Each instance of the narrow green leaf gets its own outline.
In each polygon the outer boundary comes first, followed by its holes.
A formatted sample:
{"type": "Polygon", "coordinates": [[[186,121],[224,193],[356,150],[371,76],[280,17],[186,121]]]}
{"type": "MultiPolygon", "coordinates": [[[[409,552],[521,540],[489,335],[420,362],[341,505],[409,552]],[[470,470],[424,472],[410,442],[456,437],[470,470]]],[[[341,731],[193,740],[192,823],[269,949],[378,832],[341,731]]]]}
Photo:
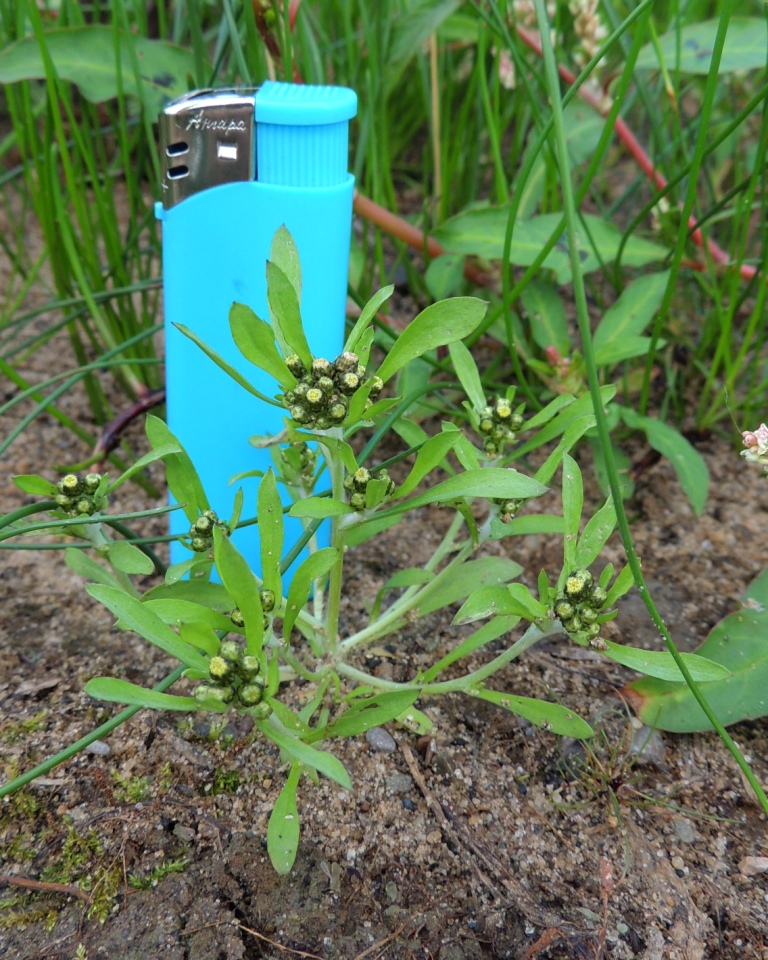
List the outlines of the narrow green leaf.
{"type": "Polygon", "coordinates": [[[471,695],[502,707],[526,719],[537,726],[557,734],[577,739],[585,739],[593,736],[593,730],[583,719],[562,705],[524,697],[515,696],[498,691],[479,688],[467,691],[471,695]]]}
{"type": "Polygon", "coordinates": [[[360,315],[346,341],[344,347],[344,352],[357,352],[357,348],[364,333],[383,304],[394,293],[394,285],[388,285],[376,292],[370,299],[363,308],[360,315]]]}
{"type": "Polygon", "coordinates": [[[229,324],[234,341],[241,353],[247,360],[273,377],[284,390],[289,390],[296,386],[296,380],[287,367],[276,346],[274,330],[271,326],[257,316],[251,308],[243,304],[234,302],[229,313],[229,324]]]}
{"type": "Polygon", "coordinates": [[[413,319],[397,339],[377,372],[383,381],[387,381],[411,361],[433,349],[462,339],[474,331],[486,314],[487,302],[469,297],[457,297],[430,305],[413,319]]]}
{"type": "MultiPolygon", "coordinates": [[[[667,651],[657,651],[643,650],[606,641],[607,650],[601,652],[604,656],[630,669],[648,676],[681,684],[685,682],[671,654],[667,651]]],[[[703,683],[725,679],[731,675],[731,670],[700,655],[683,653],[682,656],[691,675],[696,682],[703,683]]]]}
{"type": "Polygon", "coordinates": [[[480,376],[474,358],[462,341],[458,340],[449,344],[449,351],[454,370],[473,408],[477,411],[481,411],[486,405],[486,399],[480,376]]]}
{"type": "Polygon", "coordinates": [[[477,650],[507,633],[515,627],[520,620],[519,616],[498,616],[483,625],[426,671],[423,677],[424,683],[432,682],[444,670],[455,662],[469,656],[477,650]]]}
{"type": "Polygon", "coordinates": [[[413,466],[405,481],[394,491],[393,500],[410,494],[419,485],[426,475],[442,463],[448,453],[458,441],[460,433],[453,431],[445,431],[432,437],[424,443],[418,452],[413,466]]]}
{"type": "Polygon", "coordinates": [[[191,668],[208,671],[208,661],[193,650],[176,635],[173,630],[139,600],[118,589],[102,584],[90,584],[85,588],[91,596],[110,610],[127,627],[191,668]]]}
{"type": "Polygon", "coordinates": [[[339,554],[335,548],[327,547],[309,555],[299,566],[294,574],[289,588],[284,616],[283,635],[287,641],[290,636],[291,631],[299,613],[306,603],[314,582],[325,577],[337,561],[339,554]]]}
{"type": "Polygon", "coordinates": [[[163,460],[172,455],[182,454],[183,449],[178,442],[171,441],[167,443],[161,444],[140,458],[135,462],[119,477],[107,487],[106,493],[111,493],[133,476],[150,464],[159,460],[163,460]]]}
{"type": "Polygon", "coordinates": [[[577,540],[583,505],[583,485],[581,472],[575,461],[566,453],[563,457],[562,464],[562,495],[564,526],[564,567],[569,570],[576,566],[576,554],[577,540]]]}
{"type": "Polygon", "coordinates": [[[461,4],[461,0],[434,0],[430,3],[413,4],[406,8],[404,13],[395,18],[389,57],[389,62],[393,66],[407,60],[421,50],[422,46],[439,27],[461,4]]]}
{"type": "Polygon", "coordinates": [[[382,693],[368,699],[358,701],[337,720],[324,730],[324,738],[356,736],[374,727],[380,726],[398,717],[416,701],[420,693],[419,689],[382,693]]]}
{"type": "Polygon", "coordinates": [[[550,421],[563,409],[569,406],[575,402],[576,398],[568,394],[564,394],[556,397],[535,415],[525,422],[525,430],[530,430],[537,429],[550,421]]]}
{"type": "MultiPolygon", "coordinates": [[[[595,352],[595,362],[597,366],[611,366],[632,358],[647,355],[652,341],[650,337],[642,336],[628,336],[620,340],[607,343],[595,352]]],[[[663,338],[659,338],[656,342],[655,346],[657,350],[661,350],[667,343],[663,338]]]]}
{"type": "MultiPolygon", "coordinates": [[[[558,437],[565,434],[566,430],[578,421],[587,418],[592,418],[590,425],[594,424],[594,412],[591,395],[587,393],[561,411],[558,416],[548,422],[537,434],[524,444],[516,451],[516,455],[521,458],[526,456],[530,452],[558,437]]],[[[610,384],[600,388],[600,395],[605,406],[613,399],[617,389],[615,385],[610,384]]]]}
{"type": "MultiPolygon", "coordinates": [[[[183,623],[179,626],[179,637],[192,647],[203,651],[210,656],[214,656],[218,654],[220,647],[220,642],[213,628],[205,623],[198,621],[183,623]]],[[[209,673],[205,672],[202,677],[208,679],[209,673]]]]}
{"type": "Polygon", "coordinates": [[[216,568],[227,591],[239,609],[244,619],[247,652],[254,656],[260,656],[264,637],[263,612],[259,595],[260,585],[250,568],[249,564],[227,536],[223,535],[219,527],[214,527],[214,556],[216,568]]]}
{"type": "Polygon", "coordinates": [[[293,237],[284,224],[278,228],[273,237],[270,250],[270,261],[279,267],[291,285],[296,295],[297,304],[300,304],[302,295],[302,275],[299,255],[297,246],[293,237]]]}
{"type": "Polygon", "coordinates": [[[453,619],[453,625],[462,625],[491,617],[522,617],[525,611],[515,602],[506,588],[499,585],[483,586],[471,594],[453,619]]]}
{"type": "Polygon", "coordinates": [[[280,793],[268,820],[267,839],[267,847],[271,862],[276,872],[281,875],[287,875],[294,864],[298,848],[300,833],[300,822],[297,806],[296,795],[301,769],[299,762],[294,762],[292,766],[286,783],[280,793]]]}
{"type": "Polygon", "coordinates": [[[146,554],[126,540],[117,540],[110,544],[108,551],[109,562],[117,569],[126,574],[141,574],[148,575],[154,573],[154,563],[146,554]]]}
{"type": "Polygon", "coordinates": [[[655,419],[643,416],[628,408],[621,407],[621,416],[627,426],[644,432],[651,447],[667,458],[673,467],[684,490],[698,517],[702,514],[708,496],[709,474],[705,461],[690,443],[675,429],[655,419]]]}
{"type": "Polygon", "coordinates": [[[143,605],[154,613],[165,623],[170,626],[179,627],[184,624],[203,624],[212,630],[233,630],[233,624],[228,617],[208,607],[190,600],[172,597],[165,598],[143,599],[143,605]]]}
{"type": "Polygon", "coordinates": [[[341,762],[331,754],[317,749],[295,738],[285,731],[266,721],[258,721],[257,726],[264,736],[268,738],[284,751],[287,755],[309,767],[314,769],[328,777],[347,789],[352,790],[351,782],[348,774],[341,762]]]}
{"type": "Polygon", "coordinates": [[[193,697],[176,696],[149,690],[123,680],[105,677],[99,677],[88,681],[85,686],[85,691],[88,695],[100,700],[133,705],[159,710],[170,710],[187,712],[202,710],[222,712],[230,708],[218,701],[212,700],[200,701],[193,697]]]}
{"type": "Polygon", "coordinates": [[[59,492],[55,484],[37,475],[17,475],[12,478],[13,483],[23,492],[29,494],[50,497],[55,497],[59,492]]]}
{"type": "Polygon", "coordinates": [[[542,620],[547,616],[548,605],[541,602],[538,598],[533,595],[528,587],[520,583],[511,583],[507,588],[512,600],[524,610],[523,616],[532,622],[537,622],[542,620]]]}
{"type": "Polygon", "coordinates": [[[330,497],[308,497],[294,503],[289,512],[289,516],[303,518],[322,519],[354,513],[354,509],[348,504],[330,497]]]}
{"type": "Polygon", "coordinates": [[[576,547],[575,556],[575,566],[580,567],[589,567],[597,558],[616,527],[616,512],[613,502],[611,498],[592,516],[586,525],[576,547]]]}
{"type": "MultiPolygon", "coordinates": [[[[658,43],[659,50],[668,70],[703,75],[709,74],[715,39],[719,24],[718,18],[690,23],[679,30],[675,27],[661,37],[658,43]]],[[[768,57],[768,42],[764,19],[757,17],[732,17],[729,22],[724,47],[718,69],[719,74],[765,68],[768,57]]],[[[659,69],[657,50],[652,43],[642,49],[636,63],[636,70],[659,69]]]]}
{"type": "Polygon", "coordinates": [[[178,503],[183,504],[184,515],[193,523],[201,513],[209,507],[206,495],[196,470],[188,454],[163,420],[148,413],[145,427],[147,438],[154,449],[161,449],[176,444],[181,452],[177,454],[165,454],[164,459],[168,487],[178,503]]]}
{"type": "Polygon", "coordinates": [[[270,468],[259,486],[257,497],[263,585],[267,589],[272,590],[277,598],[282,597],[282,584],[280,570],[280,562],[283,548],[284,534],[283,510],[274,472],[270,468]]]}
{"type": "Polygon", "coordinates": [[[427,588],[420,593],[418,604],[419,615],[423,616],[464,600],[475,590],[485,586],[507,584],[521,574],[523,568],[511,559],[503,557],[485,557],[475,560],[466,561],[458,567],[448,565],[432,580],[427,588]]]}
{"type": "Polygon", "coordinates": [[[300,357],[306,369],[312,366],[312,356],[302,324],[298,297],[292,283],[280,267],[272,261],[268,261],[266,269],[267,277],[267,293],[271,322],[281,348],[286,356],[296,354],[300,357]]]}
{"type": "Polygon", "coordinates": [[[83,578],[123,591],[128,593],[126,586],[115,577],[112,572],[102,566],[96,561],[90,557],[82,550],[70,548],[65,551],[65,563],[74,573],[83,578]]]}
{"type": "Polygon", "coordinates": [[[631,569],[628,564],[621,571],[608,591],[605,608],[613,606],[619,598],[629,592],[635,584],[634,577],[631,569]]]}
{"type": "Polygon", "coordinates": [[[431,503],[444,503],[467,497],[473,497],[505,499],[527,499],[541,495],[548,489],[535,480],[513,469],[489,467],[485,469],[467,470],[440,483],[402,504],[383,512],[382,516],[394,512],[401,512],[405,509],[413,509],[431,503]]]}

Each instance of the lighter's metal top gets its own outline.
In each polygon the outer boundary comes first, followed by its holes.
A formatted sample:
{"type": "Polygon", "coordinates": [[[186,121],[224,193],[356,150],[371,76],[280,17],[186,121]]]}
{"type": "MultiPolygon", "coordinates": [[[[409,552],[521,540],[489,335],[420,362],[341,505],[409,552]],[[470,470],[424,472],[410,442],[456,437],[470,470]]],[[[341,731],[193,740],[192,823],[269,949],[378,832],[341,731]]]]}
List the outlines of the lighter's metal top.
{"type": "Polygon", "coordinates": [[[190,93],[168,105],[160,116],[160,133],[162,178],[161,185],[163,206],[166,210],[199,191],[226,183],[253,180],[255,176],[255,137],[254,90],[206,90],[190,93]]]}

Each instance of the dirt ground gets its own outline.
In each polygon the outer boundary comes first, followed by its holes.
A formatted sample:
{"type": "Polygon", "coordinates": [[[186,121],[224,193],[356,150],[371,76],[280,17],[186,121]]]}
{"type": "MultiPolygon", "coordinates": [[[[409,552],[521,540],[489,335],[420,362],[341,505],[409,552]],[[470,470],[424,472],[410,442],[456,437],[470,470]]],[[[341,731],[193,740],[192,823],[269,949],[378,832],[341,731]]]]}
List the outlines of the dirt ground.
{"type": "MultiPolygon", "coordinates": [[[[456,696],[419,702],[435,726],[426,738],[392,727],[393,752],[375,750],[364,737],[332,745],[355,785],[351,795],[326,779],[299,792],[302,840],[295,867],[287,878],[275,875],[265,849],[266,822],[285,777],[275,749],[241,730],[226,744],[205,742],[206,721],[184,726],[177,715],[140,713],[110,736],[0,805],[0,873],[49,885],[42,892],[0,882],[0,955],[8,960],[155,960],[254,960],[258,958],[440,958],[670,960],[768,958],[768,873],[751,874],[747,858],[768,857],[766,821],[730,756],[715,735],[677,736],[641,730],[618,694],[632,673],[554,636],[492,679],[496,689],[559,700],[590,720],[599,735],[588,746],[558,739],[488,704],[456,696]]],[[[0,779],[6,780],[69,744],[120,708],[94,702],[81,691],[88,678],[108,673],[150,686],[170,672],[167,658],[136,637],[114,629],[112,615],[89,598],[59,552],[3,551],[0,555],[0,779]]],[[[748,583],[768,565],[768,543],[761,527],[768,511],[768,483],[737,456],[733,444],[714,436],[696,442],[712,473],[712,491],[703,516],[696,518],[664,460],[642,473],[628,511],[651,590],[680,648],[691,651],[723,616],[735,610],[748,583]]],[[[424,560],[448,514],[423,510],[391,533],[350,553],[342,631],[364,616],[379,587],[399,568],[424,560]]],[[[42,417],[10,448],[1,469],[0,512],[29,503],[8,477],[78,460],[88,453],[51,417],[42,417]]],[[[361,664],[380,675],[404,680],[454,646],[461,630],[450,626],[451,613],[418,620],[361,664]]],[[[562,560],[556,540],[508,538],[493,547],[520,562],[531,586],[543,566],[556,578],[562,560]]],[[[625,599],[612,635],[636,646],[658,648],[662,645],[636,593],[625,599]]],[[[768,784],[768,718],[736,725],[733,734],[763,784],[768,784]]],[[[41,380],[57,363],[62,340],[31,359],[26,375],[41,380]]],[[[122,488],[120,510],[153,506],[139,488],[122,488]]],[[[82,396],[71,395],[62,406],[88,426],[90,416],[82,396]]],[[[621,564],[621,547],[612,540],[604,559],[621,564]]],[[[307,692],[297,683],[286,697],[299,704],[307,692]]],[[[587,449],[579,454],[586,479],[592,475],[587,449]]],[[[130,441],[140,448],[142,427],[132,425],[130,441]]]]}

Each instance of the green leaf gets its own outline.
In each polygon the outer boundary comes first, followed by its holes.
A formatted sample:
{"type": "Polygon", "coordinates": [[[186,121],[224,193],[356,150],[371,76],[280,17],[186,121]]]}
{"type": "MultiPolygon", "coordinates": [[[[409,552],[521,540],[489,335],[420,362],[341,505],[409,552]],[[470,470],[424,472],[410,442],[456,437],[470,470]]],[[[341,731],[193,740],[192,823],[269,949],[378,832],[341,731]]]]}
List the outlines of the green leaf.
{"type": "Polygon", "coordinates": [[[354,509],[348,504],[330,497],[308,497],[294,503],[289,512],[289,516],[303,518],[322,519],[355,513],[354,509]]]}
{"type": "Polygon", "coordinates": [[[423,677],[424,683],[432,682],[440,673],[455,662],[472,654],[477,650],[507,633],[515,627],[520,620],[519,616],[498,616],[483,625],[426,671],[423,677]]]}
{"type": "Polygon", "coordinates": [[[270,250],[270,261],[280,269],[288,280],[295,292],[297,303],[300,305],[302,293],[302,275],[299,255],[297,246],[293,237],[284,224],[278,228],[273,237],[270,250]]]}
{"type": "MultiPolygon", "coordinates": [[[[518,458],[524,457],[533,450],[549,442],[553,439],[565,433],[567,429],[580,420],[586,420],[587,426],[581,425],[583,433],[589,426],[594,424],[594,411],[591,395],[587,393],[558,413],[554,419],[550,419],[536,435],[517,449],[516,454],[518,458]]],[[[600,394],[603,404],[607,405],[613,398],[617,389],[615,385],[609,384],[600,388],[600,394]]],[[[580,434],[574,435],[573,443],[580,434]]],[[[553,470],[549,477],[555,474],[553,470]]]]}
{"type": "Polygon", "coordinates": [[[611,498],[590,518],[580,538],[576,547],[574,562],[576,567],[588,567],[597,559],[616,526],[616,511],[611,498]]]}
{"type": "Polygon", "coordinates": [[[586,104],[578,100],[574,100],[563,108],[563,120],[569,157],[573,165],[581,165],[591,159],[598,145],[605,124],[605,120],[601,113],[596,111],[586,104]]]}
{"type": "Polygon", "coordinates": [[[393,500],[408,495],[419,485],[426,475],[442,463],[448,453],[456,444],[460,435],[455,431],[445,431],[432,437],[424,443],[418,452],[413,466],[405,481],[394,491],[393,500]]]}
{"type": "Polygon", "coordinates": [[[118,580],[111,571],[106,569],[80,549],[68,548],[65,552],[65,562],[68,567],[79,576],[124,592],[128,592],[127,586],[118,580]]]}
{"type": "Polygon", "coordinates": [[[147,437],[153,449],[157,450],[176,445],[181,453],[164,455],[164,461],[168,486],[175,500],[183,505],[184,515],[193,523],[201,513],[209,507],[206,495],[196,470],[188,454],[164,421],[148,413],[145,428],[147,437]]]}
{"type": "Polygon", "coordinates": [[[480,376],[473,357],[463,342],[457,341],[449,345],[449,351],[454,370],[474,410],[481,411],[486,405],[486,399],[480,376]]]}
{"type": "Polygon", "coordinates": [[[593,730],[583,719],[562,705],[530,698],[514,696],[498,691],[479,688],[467,691],[471,695],[495,704],[523,717],[535,725],[560,735],[578,739],[585,739],[593,736],[593,730]]]}
{"type": "MultiPolygon", "coordinates": [[[[641,336],[629,336],[619,341],[613,341],[604,345],[595,355],[595,361],[598,366],[611,366],[635,357],[648,355],[651,342],[651,337],[641,336]]],[[[662,349],[667,343],[662,337],[655,342],[656,349],[662,349]]]]}
{"type": "Polygon", "coordinates": [[[460,254],[444,254],[435,258],[429,263],[424,278],[428,289],[434,300],[441,300],[459,294],[464,284],[464,256],[460,254]]]}
{"type": "Polygon", "coordinates": [[[189,667],[207,672],[208,668],[208,661],[189,647],[155,614],[136,598],[128,595],[124,591],[102,584],[90,584],[85,588],[91,596],[106,607],[126,626],[189,667]]]}
{"type": "MultiPolygon", "coordinates": [[[[149,39],[138,35],[119,33],[120,69],[119,77],[115,48],[115,31],[111,26],[90,25],[45,31],[45,46],[59,77],[76,85],[87,100],[98,103],[118,98],[121,88],[127,95],[140,97],[151,119],[155,118],[166,104],[187,92],[187,76],[196,74],[193,51],[163,41],[149,39]],[[131,54],[131,47],[135,52],[139,64],[141,85],[137,86],[131,54]]],[[[8,84],[24,80],[42,80],[46,78],[45,61],[36,37],[31,34],[0,51],[0,83],[8,84]]]]}
{"type": "Polygon", "coordinates": [[[331,754],[317,749],[299,740],[267,721],[258,721],[256,725],[265,737],[269,739],[286,752],[288,756],[325,775],[347,789],[352,790],[351,782],[348,774],[341,762],[331,754]]]}
{"type": "Polygon", "coordinates": [[[267,839],[267,847],[271,862],[276,872],[281,875],[287,875],[294,864],[298,848],[300,833],[300,823],[296,799],[296,794],[301,770],[300,763],[294,762],[292,766],[286,783],[280,793],[268,820],[267,839]]]}
{"type": "Polygon", "coordinates": [[[284,616],[283,635],[287,641],[300,611],[306,603],[314,582],[325,577],[337,561],[339,554],[338,549],[327,547],[309,555],[299,566],[293,575],[288,593],[284,616]]]}
{"type": "Polygon", "coordinates": [[[223,585],[202,579],[190,580],[185,579],[159,585],[152,588],[143,595],[142,602],[159,599],[176,599],[190,601],[221,613],[229,613],[233,606],[233,600],[223,585]]]}
{"type": "Polygon", "coordinates": [[[171,455],[183,453],[183,449],[178,442],[172,442],[161,444],[140,458],[135,462],[119,477],[107,487],[106,494],[111,493],[133,476],[150,464],[160,460],[164,460],[171,455]]]}
{"type": "MultiPolygon", "coordinates": [[[[202,622],[195,621],[180,624],[178,636],[192,647],[203,651],[210,656],[214,656],[218,654],[221,644],[212,627],[202,622]]],[[[202,678],[208,679],[209,673],[205,672],[202,678]]]]}
{"type": "Polygon", "coordinates": [[[141,706],[152,709],[182,711],[187,712],[201,710],[220,712],[227,710],[228,706],[214,700],[200,701],[193,697],[186,697],[171,695],[147,689],[123,680],[105,677],[99,677],[88,681],[85,686],[85,692],[94,698],[106,701],[141,706]]]}
{"type": "Polygon", "coordinates": [[[564,568],[571,569],[576,566],[576,547],[583,505],[583,485],[581,472],[577,464],[566,452],[562,461],[562,495],[564,526],[564,568]]]}
{"type": "MultiPolygon", "coordinates": [[[[606,641],[607,650],[601,651],[604,656],[633,670],[648,676],[681,684],[685,682],[671,654],[667,651],[655,651],[643,650],[606,641]]],[[[700,655],[683,653],[682,656],[691,675],[698,684],[724,679],[732,675],[729,669],[700,655]]]]}
{"type": "Polygon", "coordinates": [[[521,299],[527,314],[533,340],[543,350],[553,345],[562,356],[569,352],[569,336],[564,304],[557,292],[551,284],[533,281],[522,292],[521,299]]]}
{"type": "Polygon", "coordinates": [[[610,344],[641,334],[652,320],[662,300],[669,278],[669,270],[644,276],[628,285],[617,300],[604,314],[593,335],[593,344],[596,354],[610,344]]]}
{"type": "Polygon", "coordinates": [[[227,591],[239,609],[244,619],[247,651],[254,656],[260,656],[264,637],[263,612],[259,595],[260,585],[250,568],[249,564],[227,536],[222,533],[219,527],[214,527],[214,556],[216,568],[227,591]]]}
{"type": "Polygon", "coordinates": [[[474,591],[468,598],[456,615],[453,621],[453,625],[462,625],[491,617],[521,617],[524,612],[513,599],[505,587],[496,585],[482,587],[474,591]]]}
{"type": "Polygon", "coordinates": [[[613,606],[619,598],[629,592],[635,584],[633,572],[628,564],[621,571],[608,591],[605,608],[613,606]]]}
{"type": "Polygon", "coordinates": [[[263,588],[273,591],[278,600],[282,595],[282,584],[280,568],[284,537],[283,509],[274,472],[270,468],[259,486],[257,497],[263,588]]]}
{"type": "Polygon", "coordinates": [[[382,516],[387,515],[391,512],[401,512],[406,509],[414,509],[430,503],[444,503],[467,497],[478,497],[490,499],[526,499],[539,496],[546,492],[547,488],[535,480],[513,469],[489,467],[484,469],[468,470],[438,484],[421,494],[387,511],[383,511],[382,516]]]}
{"type": "MultiPolygon", "coordinates": [[[[154,613],[165,623],[170,626],[178,627],[184,624],[204,624],[212,630],[226,631],[235,629],[230,618],[195,601],[173,597],[160,598],[144,599],[142,604],[154,613]]],[[[233,602],[229,601],[230,609],[233,602]]]]}
{"type": "Polygon", "coordinates": [[[59,492],[55,484],[48,480],[36,475],[17,475],[12,478],[14,484],[23,492],[29,494],[50,497],[55,497],[59,492]]]}
{"type": "MultiPolygon", "coordinates": [[[[715,39],[719,24],[718,18],[687,25],[678,32],[675,28],[659,38],[659,50],[668,70],[703,75],[709,73],[715,39]],[[678,41],[680,54],[678,59],[678,41]]],[[[719,74],[765,68],[768,57],[768,45],[764,18],[732,17],[729,22],[722,56],[718,71],[719,74]]],[[[654,44],[648,44],[639,54],[636,64],[636,70],[659,69],[659,63],[654,44]]]]}
{"type": "MultiPolygon", "coordinates": [[[[447,251],[494,260],[502,259],[509,210],[508,206],[496,207],[474,208],[444,222],[434,233],[447,251]]],[[[601,263],[610,263],[615,259],[622,236],[621,232],[611,224],[592,215],[582,215],[576,230],[576,238],[583,272],[588,273],[600,269],[601,263]],[[592,240],[596,246],[599,257],[592,251],[592,240]],[[584,224],[589,229],[591,241],[584,228],[584,224]]],[[[538,256],[542,248],[562,220],[561,213],[551,213],[525,220],[519,219],[515,223],[509,262],[518,266],[530,266],[538,256]]],[[[626,266],[639,266],[664,259],[668,252],[665,248],[633,236],[625,246],[621,262],[626,266]]],[[[554,269],[558,284],[568,283],[571,277],[569,248],[563,225],[559,240],[544,262],[544,266],[554,269]]]]}
{"type": "Polygon", "coordinates": [[[429,3],[411,4],[406,8],[406,12],[395,18],[391,46],[388,59],[390,64],[397,64],[408,59],[421,50],[422,46],[439,27],[460,5],[463,0],[433,0],[429,3]]]}
{"type": "Polygon", "coordinates": [[[515,535],[549,534],[562,535],[564,531],[564,522],[562,516],[543,514],[525,514],[514,518],[508,523],[499,525],[505,529],[499,532],[506,536],[515,535]]]}
{"type": "Polygon", "coordinates": [[[325,729],[324,734],[326,738],[356,736],[374,727],[380,726],[398,717],[414,703],[420,694],[419,688],[410,690],[382,693],[370,698],[358,701],[337,720],[325,729]]]}
{"type": "Polygon", "coordinates": [[[413,319],[396,340],[378,371],[379,376],[385,382],[414,359],[433,349],[462,339],[474,331],[486,314],[487,302],[469,297],[457,297],[430,305],[413,319]]]}
{"type": "Polygon", "coordinates": [[[360,315],[346,341],[344,347],[344,352],[356,352],[361,338],[384,302],[394,293],[394,285],[388,285],[375,293],[363,308],[360,315]]]}
{"type": "Polygon", "coordinates": [[[242,388],[252,395],[272,406],[283,407],[280,403],[262,393],[258,390],[220,355],[210,347],[196,334],[183,324],[174,323],[175,327],[185,336],[198,346],[215,364],[242,388]]]}
{"type": "Polygon", "coordinates": [[[509,583],[521,574],[522,567],[510,559],[503,557],[485,557],[475,560],[466,561],[458,567],[447,565],[419,596],[418,609],[420,617],[433,612],[464,600],[474,591],[482,587],[509,583]]]}
{"type": "Polygon", "coordinates": [[[675,429],[657,420],[642,416],[629,408],[621,407],[621,416],[627,426],[644,432],[651,447],[667,458],[673,467],[684,490],[698,517],[702,513],[708,496],[709,474],[705,461],[690,443],[675,429]]]}
{"type": "MultiPolygon", "coordinates": [[[[699,684],[700,690],[720,721],[726,726],[744,719],[755,719],[768,714],[768,641],[768,612],[745,608],[721,620],[695,653],[729,670],[731,674],[723,679],[699,684]]],[[[648,725],[675,732],[694,732],[710,729],[709,722],[686,684],[648,678],[629,684],[624,690],[641,720],[648,725]]]]}
{"type": "Polygon", "coordinates": [[[229,323],[234,342],[242,354],[247,360],[273,377],[284,390],[289,390],[296,386],[297,381],[288,369],[276,346],[273,328],[257,316],[251,308],[243,304],[234,302],[229,313],[229,323]]]}
{"type": "Polygon", "coordinates": [[[146,554],[126,540],[117,540],[110,544],[108,551],[109,562],[117,569],[126,574],[141,574],[148,575],[154,572],[154,563],[146,554]]]}
{"type": "Polygon", "coordinates": [[[312,355],[303,329],[298,298],[295,289],[290,280],[279,266],[274,261],[267,261],[267,295],[271,321],[280,346],[286,356],[297,354],[301,359],[306,369],[310,369],[312,364],[312,355]]]}

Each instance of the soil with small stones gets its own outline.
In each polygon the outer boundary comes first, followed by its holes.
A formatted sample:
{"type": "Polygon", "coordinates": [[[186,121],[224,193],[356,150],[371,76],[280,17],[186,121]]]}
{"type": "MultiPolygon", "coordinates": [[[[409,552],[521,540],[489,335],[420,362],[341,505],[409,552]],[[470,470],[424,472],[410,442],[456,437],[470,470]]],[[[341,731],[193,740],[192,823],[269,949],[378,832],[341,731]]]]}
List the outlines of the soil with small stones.
{"type": "MultiPolygon", "coordinates": [[[[302,784],[299,803],[303,840],[289,876],[274,873],[265,845],[267,819],[284,781],[285,768],[273,746],[237,727],[228,742],[205,743],[205,722],[184,725],[175,714],[140,712],[105,740],[63,764],[0,807],[0,956],[7,959],[234,960],[261,958],[552,958],[638,960],[768,957],[768,874],[748,870],[768,855],[765,819],[724,745],[712,734],[680,736],[640,730],[618,692],[633,674],[555,636],[494,677],[491,686],[514,693],[559,700],[587,718],[598,733],[591,747],[558,738],[482,701],[455,696],[419,702],[435,727],[427,737],[392,727],[393,751],[374,750],[364,736],[331,745],[353,779],[351,794],[328,780],[302,784]],[[9,877],[51,885],[31,891],[7,881],[9,877]]],[[[82,580],[65,566],[60,550],[0,552],[0,775],[7,780],[82,736],[120,708],[96,703],[81,691],[91,676],[114,675],[148,686],[159,682],[174,665],[140,638],[114,628],[114,618],[85,593],[82,580]]],[[[693,650],[723,616],[737,610],[746,586],[768,563],[763,525],[768,511],[768,483],[723,440],[712,437],[695,442],[713,477],[704,515],[696,518],[666,460],[647,467],[629,504],[634,535],[655,600],[681,649],[693,650]]],[[[350,550],[341,630],[347,632],[366,618],[378,591],[397,569],[425,562],[449,519],[447,512],[423,509],[376,541],[350,550]]],[[[359,662],[378,676],[403,681],[445,654],[463,633],[449,624],[456,609],[417,620],[359,662]]],[[[51,465],[77,462],[89,453],[61,424],[43,414],[11,446],[3,461],[0,512],[32,501],[12,485],[11,474],[51,472],[51,465]]],[[[519,562],[531,587],[542,567],[556,578],[562,559],[556,537],[503,539],[490,548],[519,562]]],[[[627,596],[609,636],[652,650],[663,645],[637,596],[627,596]]],[[[739,724],[731,731],[763,784],[768,783],[768,718],[739,724]]],[[[25,375],[34,382],[66,367],[67,341],[57,337],[26,363],[25,375]]],[[[140,488],[125,486],[114,503],[122,511],[157,506],[140,488]]],[[[97,432],[82,394],[70,393],[60,403],[70,416],[97,432]]],[[[599,501],[587,450],[579,452],[592,507],[599,501]]],[[[283,693],[292,707],[306,702],[310,688],[298,682],[283,693]]],[[[475,667],[511,642],[504,637],[467,663],[475,667]]],[[[31,407],[20,404],[3,420],[3,437],[31,407]]],[[[135,423],[126,437],[137,453],[144,452],[141,424],[135,423]]],[[[621,546],[612,538],[602,561],[622,562],[621,546]]],[[[535,504],[535,510],[558,511],[554,493],[535,504]]],[[[161,468],[149,475],[162,486],[161,468]]],[[[5,382],[4,400],[16,389],[5,382]]]]}

